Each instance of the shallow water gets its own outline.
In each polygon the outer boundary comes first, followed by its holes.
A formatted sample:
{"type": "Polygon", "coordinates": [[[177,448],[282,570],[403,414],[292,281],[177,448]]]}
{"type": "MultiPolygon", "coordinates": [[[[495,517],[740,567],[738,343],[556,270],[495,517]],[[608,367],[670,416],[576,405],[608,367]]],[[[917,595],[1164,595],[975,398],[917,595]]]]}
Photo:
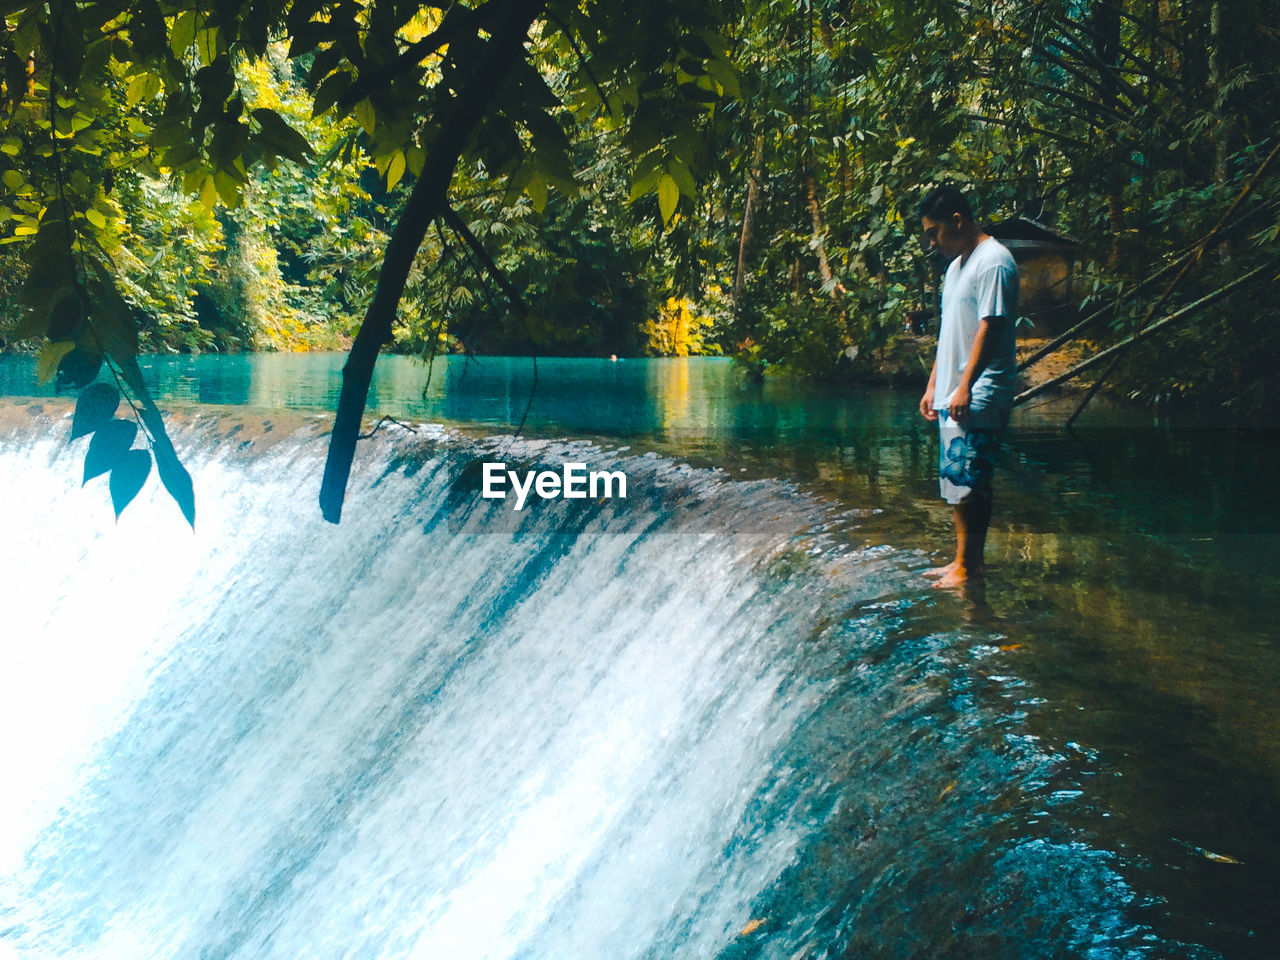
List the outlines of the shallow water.
{"type": "MultiPolygon", "coordinates": [[[[438,364],[424,395],[425,368],[393,357],[381,362],[371,411],[461,424],[460,430],[384,428],[361,448],[347,515],[338,529],[320,523],[314,501],[324,449],[323,424],[307,417],[333,405],[338,358],[281,356],[155,360],[149,373],[175,414],[174,433],[197,482],[199,519],[194,537],[155,484],[113,525],[101,479],[77,486],[83,444],[66,445],[65,405],[10,403],[0,421],[0,501],[6,505],[5,729],[5,766],[24,787],[1,810],[0,947],[30,957],[836,957],[1272,957],[1280,932],[1276,914],[1280,740],[1276,508],[1261,485],[1277,465],[1268,433],[1146,423],[1141,415],[1101,408],[1071,436],[1053,407],[1018,412],[1004,456],[986,589],[960,597],[929,590],[918,574],[948,541],[948,514],[932,500],[933,440],[905,393],[745,385],[723,361],[542,361],[523,440],[487,435],[522,419],[532,378],[528,360],[438,364]],[[476,460],[554,464],[571,457],[629,472],[635,493],[626,501],[512,513],[476,498],[476,460]]],[[[21,364],[0,365],[0,393],[35,393],[21,364]]]]}

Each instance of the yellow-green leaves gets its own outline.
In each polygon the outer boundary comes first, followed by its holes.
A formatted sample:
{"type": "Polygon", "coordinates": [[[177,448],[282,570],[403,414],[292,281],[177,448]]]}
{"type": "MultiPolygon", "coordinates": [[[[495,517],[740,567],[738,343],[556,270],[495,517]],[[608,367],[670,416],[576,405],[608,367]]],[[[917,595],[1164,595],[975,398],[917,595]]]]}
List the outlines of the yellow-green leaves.
{"type": "Polygon", "coordinates": [[[200,30],[196,33],[195,40],[200,58],[204,64],[211,64],[216,59],[219,49],[219,30],[216,26],[200,30]]]}
{"type": "Polygon", "coordinates": [[[170,46],[174,56],[180,60],[185,57],[188,49],[194,41],[196,33],[196,10],[188,10],[175,17],[170,33],[170,46]]]}
{"type": "Polygon", "coordinates": [[[126,105],[131,108],[136,107],[141,101],[153,99],[161,90],[161,78],[150,71],[137,73],[131,77],[126,88],[126,105]]]}
{"type": "Polygon", "coordinates": [[[397,150],[391,157],[388,163],[386,173],[386,183],[389,190],[395,187],[405,172],[406,168],[406,158],[404,152],[397,150]]]}
{"type": "Polygon", "coordinates": [[[376,110],[369,99],[365,98],[354,107],[354,114],[355,118],[367,135],[372,136],[376,128],[377,122],[376,110]]]}
{"type": "Polygon", "coordinates": [[[216,204],[218,197],[218,193],[215,181],[213,176],[206,175],[200,184],[199,193],[200,200],[207,211],[212,212],[216,204]]]}
{"type": "Polygon", "coordinates": [[[526,185],[525,190],[531,200],[536,211],[542,213],[545,207],[548,196],[548,186],[545,180],[539,175],[534,175],[526,185]]]}
{"type": "Polygon", "coordinates": [[[679,191],[691,199],[696,199],[696,185],[692,173],[686,164],[677,157],[671,157],[668,161],[666,167],[668,174],[678,187],[679,191]]]}
{"type": "Polygon", "coordinates": [[[656,185],[660,212],[664,225],[669,224],[675,212],[680,192],[675,180],[668,174],[664,174],[659,177],[656,185]]]}
{"type": "Polygon", "coordinates": [[[681,193],[691,200],[696,200],[696,183],[688,165],[675,156],[662,157],[660,153],[655,151],[645,156],[637,166],[630,189],[629,198],[632,203],[650,193],[656,193],[660,216],[665,227],[670,224],[676,212],[681,193]]]}
{"type": "Polygon", "coordinates": [[[36,371],[38,380],[41,384],[48,384],[54,377],[63,358],[74,349],[75,343],[71,341],[54,342],[50,340],[42,349],[37,359],[36,371]]]}

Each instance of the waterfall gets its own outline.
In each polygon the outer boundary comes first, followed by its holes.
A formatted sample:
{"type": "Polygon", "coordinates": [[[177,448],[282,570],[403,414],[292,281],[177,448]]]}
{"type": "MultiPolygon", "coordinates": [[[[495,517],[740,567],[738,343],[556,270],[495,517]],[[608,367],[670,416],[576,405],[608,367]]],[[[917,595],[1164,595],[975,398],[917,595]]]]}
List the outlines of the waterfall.
{"type": "Polygon", "coordinates": [[[325,525],[314,502],[326,439],[324,422],[273,423],[245,414],[190,414],[172,432],[196,483],[198,519],[193,533],[156,481],[114,522],[102,478],[79,485],[84,440],[68,445],[66,413],[55,405],[35,413],[12,407],[0,423],[0,496],[4,517],[3,767],[8,785],[0,799],[0,958],[297,960],[301,958],[585,958],[921,956],[1144,956],[1151,935],[1127,919],[1132,896],[1109,853],[1036,825],[1051,771],[1068,761],[1025,728],[1035,693],[997,669],[999,636],[940,617],[914,575],[920,557],[838,536],[838,511],[777,480],[740,480],[652,455],[579,443],[386,430],[361,447],[342,525],[325,525]],[[569,459],[628,474],[629,499],[548,502],[523,511],[478,496],[480,461],[554,465],[569,459]]]}

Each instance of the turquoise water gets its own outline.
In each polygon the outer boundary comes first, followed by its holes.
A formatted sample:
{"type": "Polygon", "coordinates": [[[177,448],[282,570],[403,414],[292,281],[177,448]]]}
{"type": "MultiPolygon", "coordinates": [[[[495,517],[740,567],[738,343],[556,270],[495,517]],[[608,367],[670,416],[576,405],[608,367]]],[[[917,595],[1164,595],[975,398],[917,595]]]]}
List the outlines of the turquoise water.
{"type": "MultiPolygon", "coordinates": [[[[1056,406],[1018,411],[1003,458],[985,588],[961,596],[931,591],[919,575],[948,545],[949,517],[934,501],[934,440],[908,392],[744,383],[725,361],[541,360],[535,394],[529,360],[445,361],[432,371],[399,357],[381,360],[369,412],[450,427],[384,426],[360,448],[347,519],[335,530],[317,519],[324,421],[336,398],[341,358],[321,356],[158,358],[147,365],[198,489],[194,537],[154,485],[113,525],[100,480],[79,489],[80,448],[66,445],[65,406],[11,401],[0,420],[0,474],[10,546],[0,580],[12,586],[4,687],[8,726],[38,731],[4,756],[26,791],[7,802],[0,845],[0,944],[21,956],[968,957],[1271,957],[1280,938],[1274,907],[1280,852],[1276,509],[1266,485],[1277,464],[1270,432],[1152,422],[1146,414],[1099,407],[1070,435],[1056,406]],[[630,500],[513,516],[475,498],[474,462],[492,457],[549,466],[570,457],[629,472],[630,500]],[[505,436],[528,410],[523,438],[505,436]]],[[[0,395],[31,396],[30,364],[0,364],[0,395]]]]}

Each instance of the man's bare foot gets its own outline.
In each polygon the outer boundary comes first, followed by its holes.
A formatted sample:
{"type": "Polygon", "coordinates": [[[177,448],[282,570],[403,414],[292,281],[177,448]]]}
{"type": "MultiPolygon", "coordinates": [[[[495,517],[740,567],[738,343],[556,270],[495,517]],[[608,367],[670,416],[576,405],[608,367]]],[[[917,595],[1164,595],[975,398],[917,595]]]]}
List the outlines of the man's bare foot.
{"type": "Polygon", "coordinates": [[[939,567],[933,568],[923,571],[922,576],[929,578],[938,578],[947,576],[957,569],[957,562],[953,561],[950,563],[939,567]]]}
{"type": "Polygon", "coordinates": [[[969,570],[956,566],[951,571],[941,577],[933,586],[937,589],[943,589],[961,587],[975,580],[981,579],[983,575],[983,569],[969,570]]]}

